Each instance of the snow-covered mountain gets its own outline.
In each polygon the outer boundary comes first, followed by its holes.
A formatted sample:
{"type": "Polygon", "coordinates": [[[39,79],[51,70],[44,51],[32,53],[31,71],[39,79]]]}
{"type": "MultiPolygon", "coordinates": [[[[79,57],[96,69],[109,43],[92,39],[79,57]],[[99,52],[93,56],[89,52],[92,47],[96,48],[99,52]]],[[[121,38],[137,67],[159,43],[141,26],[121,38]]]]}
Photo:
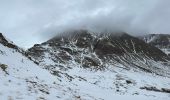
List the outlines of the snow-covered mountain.
{"type": "MultiPolygon", "coordinates": [[[[139,96],[138,94],[144,95],[140,88],[146,86],[160,87],[158,82],[150,83],[152,79],[160,80],[153,77],[164,77],[168,78],[170,74],[169,57],[160,50],[153,46],[147,44],[147,43],[125,33],[106,34],[99,34],[90,32],[86,30],[79,30],[77,31],[73,31],[61,34],[48,41],[41,44],[37,44],[31,48],[27,51],[27,55],[33,60],[38,63],[41,67],[46,69],[50,71],[50,73],[61,78],[61,81],[68,85],[70,89],[75,91],[75,88],[80,95],[81,98],[86,98],[88,94],[91,98],[97,98],[109,99],[113,99],[115,95],[119,95],[121,94],[126,97],[127,96],[135,94],[136,90],[137,94],[134,98],[139,96]],[[151,78],[149,80],[141,78],[138,81],[138,77],[151,78]],[[69,79],[69,82],[65,82],[66,79],[69,79]],[[76,88],[70,87],[73,85],[76,88]],[[106,96],[101,95],[106,93],[106,96]],[[86,93],[82,95],[81,93],[86,93]],[[135,79],[134,76],[137,76],[135,79]],[[119,77],[123,77],[122,79],[119,77]],[[89,91],[93,91],[92,93],[89,91]]],[[[165,78],[165,83],[168,83],[165,87],[169,84],[165,78]]],[[[152,96],[156,98],[156,95],[152,96]]],[[[146,98],[150,98],[147,95],[146,98]]],[[[147,92],[146,94],[152,92],[147,92]]]]}
{"type": "Polygon", "coordinates": [[[62,100],[114,100],[112,99],[121,100],[129,100],[133,99],[144,100],[170,100],[170,68],[169,57],[160,50],[153,46],[149,45],[141,40],[138,39],[125,33],[106,34],[98,34],[94,33],[84,30],[80,30],[76,31],[73,31],[61,34],[48,41],[41,44],[37,44],[25,52],[25,51],[20,52],[20,48],[15,45],[4,38],[3,35],[0,38],[0,77],[1,81],[0,84],[0,100],[12,99],[15,100],[62,100]],[[10,45],[14,45],[14,47],[8,47],[7,43],[10,45]]]}
{"type": "Polygon", "coordinates": [[[138,37],[141,39],[153,46],[157,47],[167,54],[168,55],[170,55],[170,35],[168,34],[149,34],[144,36],[138,37]]]}

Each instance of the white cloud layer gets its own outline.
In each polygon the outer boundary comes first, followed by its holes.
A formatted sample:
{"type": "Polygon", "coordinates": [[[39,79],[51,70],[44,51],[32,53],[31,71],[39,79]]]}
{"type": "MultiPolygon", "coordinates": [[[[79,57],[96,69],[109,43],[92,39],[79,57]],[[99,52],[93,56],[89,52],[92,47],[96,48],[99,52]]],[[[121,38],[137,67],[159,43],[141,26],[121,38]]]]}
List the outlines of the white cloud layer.
{"type": "Polygon", "coordinates": [[[49,35],[59,33],[57,32],[63,31],[69,29],[78,29],[82,28],[89,29],[95,31],[124,31],[132,34],[151,33],[164,33],[169,34],[170,32],[170,0],[0,0],[0,32],[4,33],[8,37],[12,40],[19,45],[23,47],[29,47],[35,43],[40,42],[47,40],[49,35]]]}

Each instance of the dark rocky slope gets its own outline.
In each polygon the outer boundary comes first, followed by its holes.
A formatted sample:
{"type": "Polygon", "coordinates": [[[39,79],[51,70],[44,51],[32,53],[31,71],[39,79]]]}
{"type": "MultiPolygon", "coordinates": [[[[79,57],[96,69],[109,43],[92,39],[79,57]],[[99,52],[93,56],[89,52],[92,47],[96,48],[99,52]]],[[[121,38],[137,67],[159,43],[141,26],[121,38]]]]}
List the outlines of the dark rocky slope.
{"type": "Polygon", "coordinates": [[[45,66],[45,68],[52,70],[53,70],[59,65],[55,65],[58,64],[62,67],[64,65],[68,65],[68,68],[73,63],[80,66],[80,67],[98,69],[106,69],[109,64],[113,65],[116,64],[120,64],[126,67],[124,68],[126,69],[130,69],[132,68],[142,70],[146,72],[154,73],[162,75],[167,72],[160,67],[164,66],[166,68],[170,67],[169,66],[169,58],[167,55],[157,48],[151,45],[150,45],[139,39],[129,35],[125,33],[110,33],[98,34],[90,32],[86,30],[80,30],[76,31],[72,31],[65,34],[61,34],[48,41],[41,44],[37,44],[35,45],[27,51],[28,55],[35,61],[41,65],[45,66]],[[45,63],[48,58],[48,62],[49,62],[49,58],[53,63],[54,64],[49,64],[45,63]]]}

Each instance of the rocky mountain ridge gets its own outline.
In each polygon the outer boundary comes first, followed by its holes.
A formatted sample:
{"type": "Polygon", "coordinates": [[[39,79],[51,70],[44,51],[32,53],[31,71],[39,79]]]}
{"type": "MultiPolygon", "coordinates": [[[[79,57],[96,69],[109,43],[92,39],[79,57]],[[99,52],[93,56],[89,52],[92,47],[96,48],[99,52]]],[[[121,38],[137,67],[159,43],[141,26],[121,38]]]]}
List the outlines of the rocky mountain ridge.
{"type": "Polygon", "coordinates": [[[149,34],[144,36],[138,37],[147,43],[160,49],[165,53],[168,55],[170,55],[170,35],[168,34],[149,34]]]}
{"type": "MultiPolygon", "coordinates": [[[[160,66],[166,66],[168,69],[169,62],[169,58],[167,55],[157,48],[153,46],[149,45],[143,41],[136,38],[125,33],[121,33],[121,35],[107,34],[100,34],[91,33],[85,30],[79,30],[77,31],[73,31],[71,34],[58,36],[48,41],[41,44],[38,44],[28,50],[27,52],[34,60],[43,65],[45,61],[46,60],[52,62],[54,64],[52,68],[54,67],[56,63],[67,65],[72,64],[72,62],[75,62],[75,64],[85,68],[89,68],[100,69],[106,68],[108,63],[113,64],[113,65],[118,63],[124,65],[127,69],[131,69],[131,68],[143,70],[152,73],[161,74],[158,70],[160,66]],[[157,62],[161,62],[160,63],[156,65],[157,62]]],[[[49,67],[48,62],[44,65],[46,65],[49,70],[51,63],[49,67]]]]}

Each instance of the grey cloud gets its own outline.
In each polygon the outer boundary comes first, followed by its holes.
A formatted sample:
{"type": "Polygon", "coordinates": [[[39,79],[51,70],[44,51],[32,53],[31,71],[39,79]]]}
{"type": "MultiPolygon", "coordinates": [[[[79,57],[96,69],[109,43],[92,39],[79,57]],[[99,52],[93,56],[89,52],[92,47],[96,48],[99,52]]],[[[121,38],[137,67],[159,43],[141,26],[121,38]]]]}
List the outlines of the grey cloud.
{"type": "Polygon", "coordinates": [[[0,0],[0,7],[1,5],[0,14],[0,31],[4,33],[8,37],[16,43],[24,47],[28,47],[35,43],[39,43],[44,41],[50,38],[54,34],[70,29],[82,29],[80,28],[88,29],[94,31],[124,31],[132,34],[147,33],[170,33],[170,28],[169,30],[170,22],[170,5],[169,7],[170,1],[168,0],[106,0],[49,0],[0,0]]]}

